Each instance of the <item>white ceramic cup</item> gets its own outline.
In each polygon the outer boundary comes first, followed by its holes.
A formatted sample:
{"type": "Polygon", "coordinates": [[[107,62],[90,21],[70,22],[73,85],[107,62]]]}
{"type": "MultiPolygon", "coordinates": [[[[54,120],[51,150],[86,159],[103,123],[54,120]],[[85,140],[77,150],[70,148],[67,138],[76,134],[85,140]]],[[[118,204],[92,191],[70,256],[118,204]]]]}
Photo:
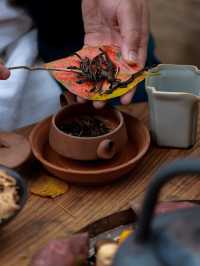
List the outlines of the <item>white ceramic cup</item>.
{"type": "Polygon", "coordinates": [[[163,146],[181,148],[187,148],[195,144],[196,140],[198,109],[198,104],[200,97],[200,71],[196,66],[182,65],[166,65],[159,65],[151,70],[152,74],[156,71],[157,75],[150,75],[146,80],[146,85],[145,85],[149,100],[150,118],[150,125],[153,139],[159,146],[163,146]]]}

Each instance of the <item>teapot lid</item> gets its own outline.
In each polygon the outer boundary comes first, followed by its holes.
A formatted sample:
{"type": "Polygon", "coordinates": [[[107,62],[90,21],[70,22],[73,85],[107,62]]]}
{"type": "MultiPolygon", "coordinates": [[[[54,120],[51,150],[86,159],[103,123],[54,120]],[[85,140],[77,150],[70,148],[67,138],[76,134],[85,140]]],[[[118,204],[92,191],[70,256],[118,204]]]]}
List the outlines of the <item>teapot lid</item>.
{"type": "Polygon", "coordinates": [[[120,247],[114,259],[113,266],[131,266],[135,265],[140,266],[159,266],[164,265],[171,266],[175,266],[179,265],[184,266],[195,266],[200,265],[200,206],[180,210],[176,212],[159,215],[157,218],[153,219],[154,212],[161,188],[166,183],[176,175],[187,174],[200,174],[200,160],[179,160],[161,169],[160,170],[150,184],[145,197],[141,214],[139,218],[138,226],[134,234],[129,237],[120,247]]]}

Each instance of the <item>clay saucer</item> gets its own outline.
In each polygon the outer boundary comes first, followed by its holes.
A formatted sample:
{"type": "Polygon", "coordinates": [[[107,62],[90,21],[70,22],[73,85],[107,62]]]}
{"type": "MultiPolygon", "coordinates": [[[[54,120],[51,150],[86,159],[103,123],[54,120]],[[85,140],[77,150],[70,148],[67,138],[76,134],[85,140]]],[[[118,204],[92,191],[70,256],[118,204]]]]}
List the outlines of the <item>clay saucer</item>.
{"type": "Polygon", "coordinates": [[[17,168],[23,164],[29,157],[31,154],[31,147],[28,140],[23,136],[14,133],[6,132],[0,132],[0,164],[9,168],[17,168]]]}
{"type": "Polygon", "coordinates": [[[124,115],[126,125],[128,133],[128,142],[124,148],[123,151],[116,155],[113,159],[106,161],[101,160],[89,162],[85,162],[68,159],[59,155],[52,150],[49,145],[48,140],[51,118],[44,120],[35,127],[31,133],[30,138],[33,154],[42,164],[45,169],[52,174],[71,183],[82,184],[105,184],[118,179],[127,173],[131,171],[148,150],[150,143],[150,135],[148,130],[140,120],[128,115],[124,115]]]}

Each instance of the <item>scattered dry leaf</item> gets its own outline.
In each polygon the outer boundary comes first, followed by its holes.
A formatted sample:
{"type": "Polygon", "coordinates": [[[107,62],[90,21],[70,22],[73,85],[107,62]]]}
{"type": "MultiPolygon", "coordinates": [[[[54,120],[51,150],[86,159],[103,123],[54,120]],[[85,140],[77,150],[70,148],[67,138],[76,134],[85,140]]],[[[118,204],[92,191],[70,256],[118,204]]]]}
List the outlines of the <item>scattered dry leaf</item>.
{"type": "Polygon", "coordinates": [[[44,174],[42,175],[32,183],[30,191],[34,194],[38,195],[42,197],[49,197],[54,198],[65,193],[69,190],[69,186],[67,183],[60,180],[56,178],[44,174]]]}

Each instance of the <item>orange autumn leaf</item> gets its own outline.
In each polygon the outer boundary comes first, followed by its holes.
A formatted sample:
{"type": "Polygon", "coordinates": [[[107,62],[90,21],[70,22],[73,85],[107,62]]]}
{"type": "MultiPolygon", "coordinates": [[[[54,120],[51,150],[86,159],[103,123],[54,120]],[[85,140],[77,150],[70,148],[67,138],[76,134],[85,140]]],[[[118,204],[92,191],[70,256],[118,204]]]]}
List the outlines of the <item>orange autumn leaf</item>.
{"type": "Polygon", "coordinates": [[[34,194],[43,197],[49,197],[54,198],[61,195],[65,193],[69,190],[69,185],[65,182],[53,177],[43,174],[45,175],[40,175],[31,185],[30,191],[34,194]]]}
{"type": "MultiPolygon", "coordinates": [[[[118,97],[123,95],[131,90],[137,86],[140,82],[144,81],[149,72],[144,71],[126,86],[114,89],[112,93],[106,93],[108,90],[110,85],[106,79],[102,85],[102,91],[98,92],[91,90],[94,86],[93,82],[89,81],[79,84],[78,83],[77,73],[73,72],[57,71],[51,71],[53,77],[58,81],[68,90],[74,94],[86,99],[93,100],[106,100],[118,97]]],[[[128,65],[123,58],[119,48],[114,46],[90,47],[87,46],[82,49],[78,51],[78,55],[82,58],[88,57],[90,59],[94,58],[100,54],[100,47],[108,55],[111,60],[117,67],[119,71],[118,72],[116,78],[122,81],[126,81],[131,78],[133,74],[138,72],[140,68],[136,64],[132,66],[128,65]]],[[[80,59],[77,55],[73,55],[66,58],[61,59],[45,64],[45,68],[67,68],[72,66],[79,67],[80,65],[80,59]]]]}

